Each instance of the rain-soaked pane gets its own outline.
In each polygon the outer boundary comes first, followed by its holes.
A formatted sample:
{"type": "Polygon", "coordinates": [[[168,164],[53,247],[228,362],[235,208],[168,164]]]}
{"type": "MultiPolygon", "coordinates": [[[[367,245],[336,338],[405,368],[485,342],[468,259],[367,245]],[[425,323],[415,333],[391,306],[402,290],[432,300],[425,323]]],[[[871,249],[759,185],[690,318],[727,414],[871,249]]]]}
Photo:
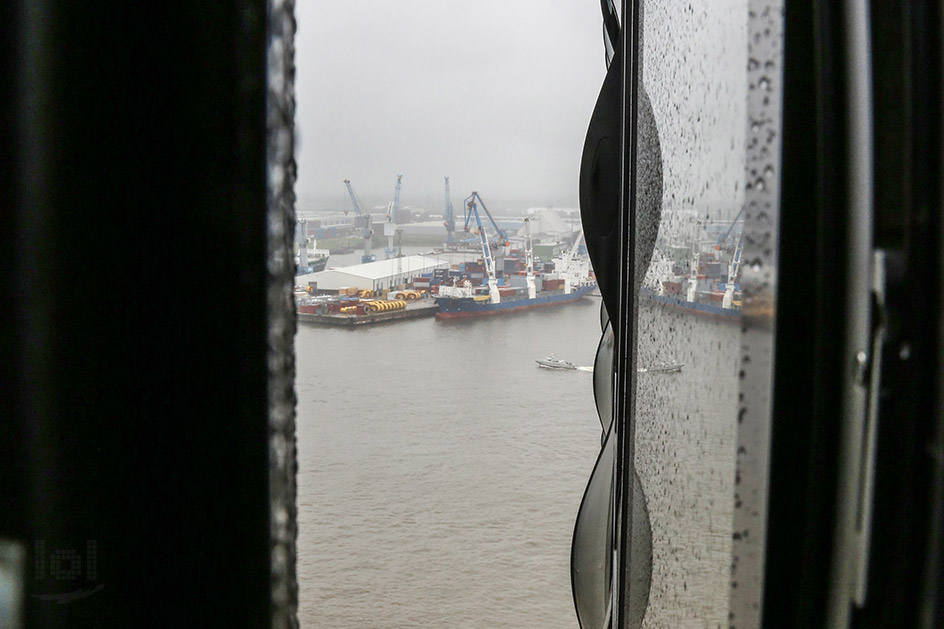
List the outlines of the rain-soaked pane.
{"type": "MultiPolygon", "coordinates": [[[[772,340],[769,309],[765,326],[752,318],[757,274],[769,279],[776,252],[776,235],[772,233],[778,153],[779,105],[779,8],[758,8],[746,0],[693,3],[664,0],[643,1],[639,117],[636,258],[643,267],[638,296],[634,458],[651,526],[651,584],[642,627],[757,625],[761,586],[760,556],[766,471],[766,428],[772,340]],[[761,41],[772,43],[764,60],[751,56],[761,41]],[[758,238],[757,221],[763,208],[766,239],[758,238]],[[661,181],[646,170],[654,161],[661,165],[661,181]],[[748,549],[736,545],[753,535],[757,543],[748,549]],[[764,361],[743,354],[749,348],[767,356],[764,361]],[[751,481],[750,497],[745,495],[742,479],[751,481]],[[754,457],[746,467],[748,440],[754,457]],[[758,165],[762,144],[767,163],[758,165]]],[[[650,558],[632,557],[633,565],[650,558]]]]}

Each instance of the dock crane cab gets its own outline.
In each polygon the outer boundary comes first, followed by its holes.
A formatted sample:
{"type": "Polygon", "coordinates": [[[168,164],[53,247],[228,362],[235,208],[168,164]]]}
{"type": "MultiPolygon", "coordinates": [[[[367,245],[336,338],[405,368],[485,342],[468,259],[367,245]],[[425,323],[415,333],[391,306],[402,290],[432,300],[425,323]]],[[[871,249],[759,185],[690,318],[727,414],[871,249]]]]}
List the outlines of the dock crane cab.
{"type": "MultiPolygon", "coordinates": [[[[371,239],[373,234],[371,216],[363,211],[354,191],[349,179],[344,179],[344,183],[347,188],[350,197],[356,214],[356,223],[360,230],[364,241],[364,252],[361,259],[362,263],[367,263],[376,261],[376,256],[371,253],[371,239]]],[[[347,214],[347,209],[344,213],[347,214]]]]}

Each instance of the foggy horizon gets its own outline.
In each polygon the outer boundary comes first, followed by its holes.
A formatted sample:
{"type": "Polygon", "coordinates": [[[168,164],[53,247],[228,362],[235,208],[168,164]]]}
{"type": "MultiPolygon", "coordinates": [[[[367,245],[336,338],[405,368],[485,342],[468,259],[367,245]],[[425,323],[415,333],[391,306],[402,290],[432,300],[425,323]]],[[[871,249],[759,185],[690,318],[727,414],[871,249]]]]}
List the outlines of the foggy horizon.
{"type": "Polygon", "coordinates": [[[436,213],[444,204],[444,176],[449,176],[453,207],[460,208],[463,199],[476,189],[493,211],[520,211],[530,206],[577,208],[579,164],[586,130],[605,72],[599,4],[591,0],[570,0],[549,6],[537,0],[497,1],[448,5],[428,0],[354,3],[329,0],[297,3],[296,77],[298,180],[296,186],[299,211],[350,208],[343,180],[348,177],[366,209],[392,201],[397,175],[402,174],[401,204],[436,213]]]}

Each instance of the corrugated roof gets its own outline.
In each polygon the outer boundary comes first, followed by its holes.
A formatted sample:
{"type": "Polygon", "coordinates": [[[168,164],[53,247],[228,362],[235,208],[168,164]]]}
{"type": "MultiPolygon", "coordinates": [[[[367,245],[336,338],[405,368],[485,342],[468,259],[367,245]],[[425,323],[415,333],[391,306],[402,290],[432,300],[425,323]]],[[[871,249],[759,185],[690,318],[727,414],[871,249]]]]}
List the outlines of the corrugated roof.
{"type": "Polygon", "coordinates": [[[372,280],[381,279],[403,273],[430,270],[441,265],[449,265],[449,261],[433,257],[420,255],[411,255],[400,258],[393,258],[386,260],[379,260],[374,262],[322,271],[312,274],[316,277],[326,273],[337,272],[372,280]]]}

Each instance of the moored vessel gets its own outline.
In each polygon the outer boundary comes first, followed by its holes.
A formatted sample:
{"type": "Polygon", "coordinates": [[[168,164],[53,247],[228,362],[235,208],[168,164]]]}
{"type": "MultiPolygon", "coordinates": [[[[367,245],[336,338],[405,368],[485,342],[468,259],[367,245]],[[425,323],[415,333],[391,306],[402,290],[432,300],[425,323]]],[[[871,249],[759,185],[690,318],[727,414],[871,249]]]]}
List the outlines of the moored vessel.
{"type": "Polygon", "coordinates": [[[453,285],[441,285],[433,296],[439,308],[435,319],[440,320],[489,316],[564,304],[578,300],[596,289],[596,282],[591,279],[589,261],[577,259],[576,254],[583,237],[583,231],[578,235],[568,253],[554,260],[554,271],[551,275],[540,276],[534,272],[534,260],[529,217],[524,219],[526,268],[522,276],[515,278],[523,281],[523,285],[504,285],[506,278],[497,278],[492,253],[493,244],[488,241],[478,209],[480,203],[498,235],[497,245],[501,247],[509,245],[507,236],[495,223],[478,194],[474,192],[466,200],[466,232],[474,216],[480,241],[484,271],[483,283],[476,287],[468,278],[453,281],[453,285]]]}

